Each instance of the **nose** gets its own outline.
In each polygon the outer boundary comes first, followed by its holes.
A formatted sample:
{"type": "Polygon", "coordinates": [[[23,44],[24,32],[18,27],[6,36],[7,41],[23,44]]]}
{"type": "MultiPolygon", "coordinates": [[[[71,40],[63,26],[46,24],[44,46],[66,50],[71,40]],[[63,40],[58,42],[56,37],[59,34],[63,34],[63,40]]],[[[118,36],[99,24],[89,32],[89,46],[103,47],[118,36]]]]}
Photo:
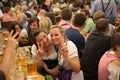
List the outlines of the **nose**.
{"type": "Polygon", "coordinates": [[[55,38],[55,36],[52,36],[51,39],[54,40],[55,38]]]}
{"type": "Polygon", "coordinates": [[[47,42],[47,39],[45,38],[43,38],[43,42],[47,42]]]}

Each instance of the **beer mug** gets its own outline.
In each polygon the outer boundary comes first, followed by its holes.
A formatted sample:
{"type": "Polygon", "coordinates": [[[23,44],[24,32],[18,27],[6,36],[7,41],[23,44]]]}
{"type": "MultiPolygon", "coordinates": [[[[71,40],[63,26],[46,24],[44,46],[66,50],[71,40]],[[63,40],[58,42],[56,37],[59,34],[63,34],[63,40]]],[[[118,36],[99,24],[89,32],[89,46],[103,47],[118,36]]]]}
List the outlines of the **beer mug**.
{"type": "Polygon", "coordinates": [[[29,75],[33,75],[37,74],[37,55],[32,55],[31,53],[31,56],[28,56],[27,63],[27,74],[29,75]]]}

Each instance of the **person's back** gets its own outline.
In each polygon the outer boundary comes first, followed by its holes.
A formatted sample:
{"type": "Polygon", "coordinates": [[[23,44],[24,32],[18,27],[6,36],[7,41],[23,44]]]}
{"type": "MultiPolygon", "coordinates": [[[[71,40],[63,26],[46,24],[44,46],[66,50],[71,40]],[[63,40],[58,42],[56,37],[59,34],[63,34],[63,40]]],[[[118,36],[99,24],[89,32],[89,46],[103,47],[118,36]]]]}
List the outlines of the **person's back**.
{"type": "Polygon", "coordinates": [[[64,30],[70,29],[68,28],[72,27],[71,21],[72,15],[72,10],[68,8],[66,8],[62,10],[61,13],[61,22],[60,20],[59,24],[64,30]]]}
{"type": "Polygon", "coordinates": [[[73,25],[72,28],[70,28],[66,30],[66,34],[67,38],[74,42],[78,50],[79,58],[83,57],[82,56],[82,51],[85,45],[85,40],[83,36],[80,32],[80,30],[82,30],[83,29],[86,18],[84,14],[80,13],[79,13],[77,14],[76,14],[73,21],[73,25]]]}
{"type": "Polygon", "coordinates": [[[66,32],[67,38],[68,38],[73,42],[74,42],[79,52],[78,51],[79,57],[80,59],[82,56],[82,52],[78,49],[83,49],[85,45],[85,40],[82,34],[77,30],[73,28],[70,28],[66,30],[66,32]]]}
{"type": "Polygon", "coordinates": [[[98,80],[98,64],[101,57],[105,52],[106,51],[110,49],[110,38],[111,37],[107,36],[108,30],[107,32],[108,26],[108,21],[107,21],[103,19],[104,20],[101,20],[98,22],[96,24],[97,31],[94,32],[90,34],[85,45],[83,56],[82,61],[81,59],[81,64],[84,74],[85,80],[98,80]]]}
{"type": "Polygon", "coordinates": [[[105,80],[103,79],[108,80],[108,76],[110,75],[108,68],[108,66],[110,63],[111,62],[114,60],[120,60],[118,56],[112,51],[108,50],[110,51],[106,51],[106,52],[101,58],[99,64],[98,72],[99,80],[105,80]]]}
{"type": "Polygon", "coordinates": [[[96,0],[93,5],[92,9],[91,10],[91,15],[92,17],[94,13],[98,11],[103,11],[105,13],[105,17],[109,20],[111,21],[115,21],[117,13],[116,9],[116,5],[114,0],[96,0]],[[102,4],[103,1],[103,6],[102,4]],[[107,6],[108,4],[108,8],[107,6]],[[109,1],[110,1],[110,2],[109,3],[109,1]]]}
{"type": "Polygon", "coordinates": [[[110,50],[105,52],[105,53],[101,58],[99,62],[98,72],[99,80],[120,80],[120,48],[119,50],[120,46],[120,33],[119,32],[114,34],[113,35],[111,39],[111,49],[110,50]]]}

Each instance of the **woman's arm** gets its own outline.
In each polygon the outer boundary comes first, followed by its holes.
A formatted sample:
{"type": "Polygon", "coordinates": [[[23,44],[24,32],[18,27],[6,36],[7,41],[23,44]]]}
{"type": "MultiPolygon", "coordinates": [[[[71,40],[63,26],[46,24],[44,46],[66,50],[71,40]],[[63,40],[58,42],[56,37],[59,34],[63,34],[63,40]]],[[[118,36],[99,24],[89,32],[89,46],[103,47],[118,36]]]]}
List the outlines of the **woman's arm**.
{"type": "Polygon", "coordinates": [[[78,72],[80,71],[80,64],[78,56],[78,52],[76,47],[74,43],[70,41],[69,41],[65,44],[67,45],[63,45],[60,51],[60,54],[64,56],[66,61],[68,62],[70,66],[73,71],[78,72]]]}
{"type": "Polygon", "coordinates": [[[37,70],[39,70],[39,72],[42,68],[42,58],[40,57],[38,57],[37,62],[37,70]]]}
{"type": "Polygon", "coordinates": [[[19,34],[17,33],[12,36],[13,32],[13,30],[12,30],[9,36],[6,47],[3,57],[2,62],[0,64],[0,70],[2,70],[5,74],[7,78],[10,70],[10,68],[12,61],[13,54],[15,50],[16,46],[18,43],[16,39],[14,38],[19,34]]]}
{"type": "Polygon", "coordinates": [[[73,71],[78,72],[80,71],[80,66],[81,68],[78,56],[76,56],[71,58],[69,57],[66,58],[67,62],[69,62],[70,65],[73,71]]]}

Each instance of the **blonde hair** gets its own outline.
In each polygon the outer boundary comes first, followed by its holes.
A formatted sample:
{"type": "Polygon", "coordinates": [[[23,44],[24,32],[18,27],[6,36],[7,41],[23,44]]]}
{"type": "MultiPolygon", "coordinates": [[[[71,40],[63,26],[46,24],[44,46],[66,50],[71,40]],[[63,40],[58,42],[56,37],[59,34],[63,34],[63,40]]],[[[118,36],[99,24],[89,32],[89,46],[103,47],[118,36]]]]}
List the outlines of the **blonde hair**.
{"type": "Polygon", "coordinates": [[[15,10],[20,9],[21,9],[21,5],[16,5],[15,8],[15,10]]]}
{"type": "Polygon", "coordinates": [[[67,39],[66,34],[63,28],[59,25],[54,25],[50,27],[50,29],[54,29],[55,28],[59,29],[60,33],[63,34],[64,34],[64,38],[67,39]]]}
{"type": "Polygon", "coordinates": [[[52,23],[50,19],[51,18],[46,17],[42,17],[39,22],[40,28],[43,30],[48,34],[49,34],[49,30],[52,25],[52,23]]]}
{"type": "Polygon", "coordinates": [[[28,7],[25,5],[24,4],[21,8],[22,12],[24,12],[28,10],[28,7]]]}

